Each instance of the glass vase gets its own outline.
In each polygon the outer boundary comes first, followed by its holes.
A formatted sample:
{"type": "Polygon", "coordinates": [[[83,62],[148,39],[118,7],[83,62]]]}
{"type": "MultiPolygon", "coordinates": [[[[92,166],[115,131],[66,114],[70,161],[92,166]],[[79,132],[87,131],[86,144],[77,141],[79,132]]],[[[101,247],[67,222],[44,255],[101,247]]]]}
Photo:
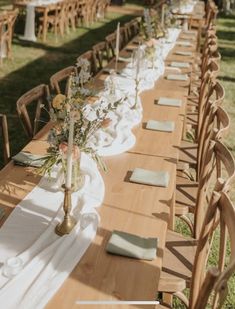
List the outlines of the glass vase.
{"type": "Polygon", "coordinates": [[[82,189],[85,183],[85,176],[81,170],[80,165],[80,158],[73,162],[72,171],[72,185],[73,191],[78,191],[82,189]]]}

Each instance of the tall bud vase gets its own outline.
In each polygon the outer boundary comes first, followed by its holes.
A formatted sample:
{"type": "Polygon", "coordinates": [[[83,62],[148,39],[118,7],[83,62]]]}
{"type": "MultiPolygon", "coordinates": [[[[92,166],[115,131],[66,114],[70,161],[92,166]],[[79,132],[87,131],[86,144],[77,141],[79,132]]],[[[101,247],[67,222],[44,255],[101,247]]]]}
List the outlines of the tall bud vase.
{"type": "Polygon", "coordinates": [[[81,158],[79,157],[78,159],[73,161],[72,172],[72,183],[73,191],[78,191],[82,189],[85,183],[85,176],[81,170],[80,165],[81,158]]]}

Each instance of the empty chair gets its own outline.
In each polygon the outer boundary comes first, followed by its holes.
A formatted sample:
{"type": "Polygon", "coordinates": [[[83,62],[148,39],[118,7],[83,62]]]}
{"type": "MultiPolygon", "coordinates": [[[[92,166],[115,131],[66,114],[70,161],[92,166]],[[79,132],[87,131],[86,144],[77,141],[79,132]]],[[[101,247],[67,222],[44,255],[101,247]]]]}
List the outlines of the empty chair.
{"type": "Polygon", "coordinates": [[[108,55],[108,59],[110,60],[115,57],[116,41],[116,32],[110,34],[105,37],[105,40],[107,44],[108,55]]]}
{"type": "MultiPolygon", "coordinates": [[[[234,224],[235,220],[235,208],[233,204],[225,191],[221,191],[214,191],[211,198],[209,207],[208,207],[203,224],[199,239],[191,261],[187,261],[185,256],[180,255],[180,249],[181,251],[183,246],[189,253],[192,247],[195,247],[191,240],[181,239],[172,241],[168,245],[174,253],[181,257],[181,261],[184,261],[186,267],[193,262],[191,276],[189,300],[181,291],[172,292],[172,285],[171,287],[171,295],[176,295],[184,304],[188,309],[205,309],[210,304],[214,308],[222,308],[228,293],[228,282],[235,271],[235,228],[234,224]],[[212,251],[212,246],[211,244],[216,228],[219,234],[218,249],[218,255],[213,257],[215,258],[214,266],[208,269],[208,261],[212,251]],[[230,255],[226,249],[227,241],[229,241],[230,247],[230,255]],[[227,262],[225,266],[225,261],[227,262]]],[[[178,267],[177,272],[179,276],[182,275],[180,267],[178,267]]],[[[172,259],[169,263],[169,267],[176,262],[172,259]]],[[[168,286],[170,286],[170,281],[168,281],[168,286]]],[[[167,290],[167,281],[165,286],[167,290]]],[[[219,186],[223,186],[220,182],[219,186]]],[[[165,307],[170,309],[170,306],[165,307]]]]}
{"type": "Polygon", "coordinates": [[[77,75],[77,70],[75,66],[69,66],[57,72],[50,77],[50,83],[52,91],[54,91],[58,94],[63,93],[63,94],[67,95],[68,91],[68,81],[71,74],[73,74],[77,75]]]}
{"type": "Polygon", "coordinates": [[[9,161],[10,157],[10,150],[9,141],[8,128],[7,119],[6,115],[2,114],[0,114],[0,129],[2,142],[3,156],[4,162],[5,164],[9,161]]]}
{"type": "Polygon", "coordinates": [[[14,27],[16,19],[18,15],[18,9],[15,9],[11,11],[5,11],[3,15],[0,18],[0,61],[2,64],[2,59],[3,57],[12,58],[12,40],[14,31],[14,27]]]}
{"type": "MultiPolygon", "coordinates": [[[[86,59],[89,63],[89,74],[90,72],[91,76],[95,76],[98,70],[97,68],[95,59],[93,50],[88,50],[88,51],[80,55],[77,59],[77,63],[79,63],[81,59],[86,59]]],[[[77,68],[78,72],[79,75],[79,68],[77,68]]]]}
{"type": "Polygon", "coordinates": [[[92,48],[94,55],[95,67],[96,65],[97,71],[100,71],[106,64],[107,66],[108,60],[109,62],[108,55],[107,46],[106,42],[102,42],[95,44],[92,48]]]}
{"type": "Polygon", "coordinates": [[[43,109],[50,110],[50,95],[49,88],[46,84],[42,84],[30,90],[21,96],[16,102],[17,112],[20,119],[21,120],[26,133],[29,138],[32,138],[41,128],[49,119],[48,112],[43,113],[43,109]]]}

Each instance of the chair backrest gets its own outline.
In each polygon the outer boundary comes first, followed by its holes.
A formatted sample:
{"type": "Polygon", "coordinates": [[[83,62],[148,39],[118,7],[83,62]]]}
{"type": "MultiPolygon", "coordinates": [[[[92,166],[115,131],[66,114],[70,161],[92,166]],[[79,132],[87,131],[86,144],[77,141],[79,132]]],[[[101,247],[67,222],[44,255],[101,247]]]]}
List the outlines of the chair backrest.
{"type": "Polygon", "coordinates": [[[95,65],[97,69],[96,71],[98,72],[99,71],[106,65],[109,60],[108,58],[107,43],[103,41],[96,44],[92,47],[94,58],[95,65]]]}
{"type": "Polygon", "coordinates": [[[45,113],[46,118],[44,121],[41,117],[43,116],[43,110],[50,110],[50,100],[49,102],[50,96],[49,88],[46,84],[42,84],[30,90],[21,96],[16,102],[17,112],[25,130],[25,131],[29,138],[32,138],[41,128],[40,124],[47,122],[49,120],[48,113],[45,113]]]}
{"type": "Polygon", "coordinates": [[[115,32],[113,33],[112,33],[105,37],[105,40],[107,44],[108,57],[109,59],[110,60],[115,57],[116,40],[116,32],[115,32]]]}
{"type": "Polygon", "coordinates": [[[201,132],[203,116],[203,114],[206,109],[206,107],[212,91],[213,91],[213,83],[214,83],[219,71],[219,67],[217,63],[211,60],[208,65],[205,73],[202,77],[202,79],[199,92],[198,113],[199,113],[198,121],[197,136],[197,140],[199,139],[201,132]]]}
{"type": "Polygon", "coordinates": [[[57,72],[50,77],[50,83],[52,91],[54,91],[58,94],[62,93],[66,95],[67,95],[68,89],[68,81],[71,74],[77,74],[77,70],[75,66],[69,66],[57,72]]]}
{"type": "MultiPolygon", "coordinates": [[[[86,59],[89,63],[89,71],[91,75],[91,76],[95,76],[96,75],[98,70],[96,64],[95,58],[93,50],[88,50],[88,51],[82,54],[77,58],[76,62],[77,62],[78,64],[81,59],[86,59]]],[[[79,73],[79,68],[77,68],[77,72],[79,73]]]]}
{"type": "Polygon", "coordinates": [[[211,140],[208,146],[208,149],[204,159],[203,164],[202,170],[199,181],[198,191],[195,209],[194,214],[194,238],[198,239],[201,231],[203,222],[208,205],[208,201],[210,200],[211,192],[213,186],[217,191],[218,183],[218,179],[223,181],[223,186],[219,189],[221,190],[222,188],[227,191],[230,189],[231,182],[234,178],[235,174],[235,164],[233,156],[227,148],[221,141],[217,140],[218,141],[211,140]],[[217,178],[216,184],[214,185],[213,177],[214,177],[213,173],[215,169],[221,169],[216,171],[216,175],[222,176],[222,169],[223,171],[223,177],[217,178]]]}
{"type": "Polygon", "coordinates": [[[5,165],[9,160],[10,158],[10,150],[9,139],[8,130],[7,119],[6,115],[2,114],[0,114],[0,128],[2,139],[2,141],[3,157],[5,165]]]}
{"type": "Polygon", "coordinates": [[[202,126],[198,140],[198,145],[197,168],[197,179],[201,178],[200,177],[201,171],[201,167],[204,161],[206,152],[207,151],[210,139],[221,139],[224,134],[228,131],[230,124],[229,116],[224,109],[220,106],[224,100],[225,94],[224,87],[223,89],[222,85],[217,81],[213,84],[210,96],[208,97],[208,101],[203,112],[202,126]]]}
{"type": "Polygon", "coordinates": [[[227,284],[229,279],[235,271],[235,207],[229,198],[226,192],[213,192],[211,200],[205,218],[199,239],[195,257],[192,276],[192,280],[190,290],[189,309],[199,309],[206,308],[206,305],[210,302],[212,308],[222,308],[228,292],[228,288],[227,284]],[[216,262],[216,266],[207,271],[207,264],[211,251],[211,240],[213,239],[213,235],[218,224],[219,224],[219,245],[218,256],[216,262]],[[230,249],[231,253],[225,268],[226,251],[227,239],[229,237],[230,249]]]}

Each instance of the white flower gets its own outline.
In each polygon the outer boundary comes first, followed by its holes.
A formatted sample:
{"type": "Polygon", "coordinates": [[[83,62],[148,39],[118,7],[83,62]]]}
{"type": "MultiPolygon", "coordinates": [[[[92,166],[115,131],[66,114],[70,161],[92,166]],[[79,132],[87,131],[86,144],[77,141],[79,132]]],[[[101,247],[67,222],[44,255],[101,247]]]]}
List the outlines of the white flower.
{"type": "Polygon", "coordinates": [[[89,105],[89,104],[85,106],[83,110],[83,115],[85,119],[89,121],[93,121],[97,119],[96,113],[94,109],[90,106],[92,105],[89,105]]]}

